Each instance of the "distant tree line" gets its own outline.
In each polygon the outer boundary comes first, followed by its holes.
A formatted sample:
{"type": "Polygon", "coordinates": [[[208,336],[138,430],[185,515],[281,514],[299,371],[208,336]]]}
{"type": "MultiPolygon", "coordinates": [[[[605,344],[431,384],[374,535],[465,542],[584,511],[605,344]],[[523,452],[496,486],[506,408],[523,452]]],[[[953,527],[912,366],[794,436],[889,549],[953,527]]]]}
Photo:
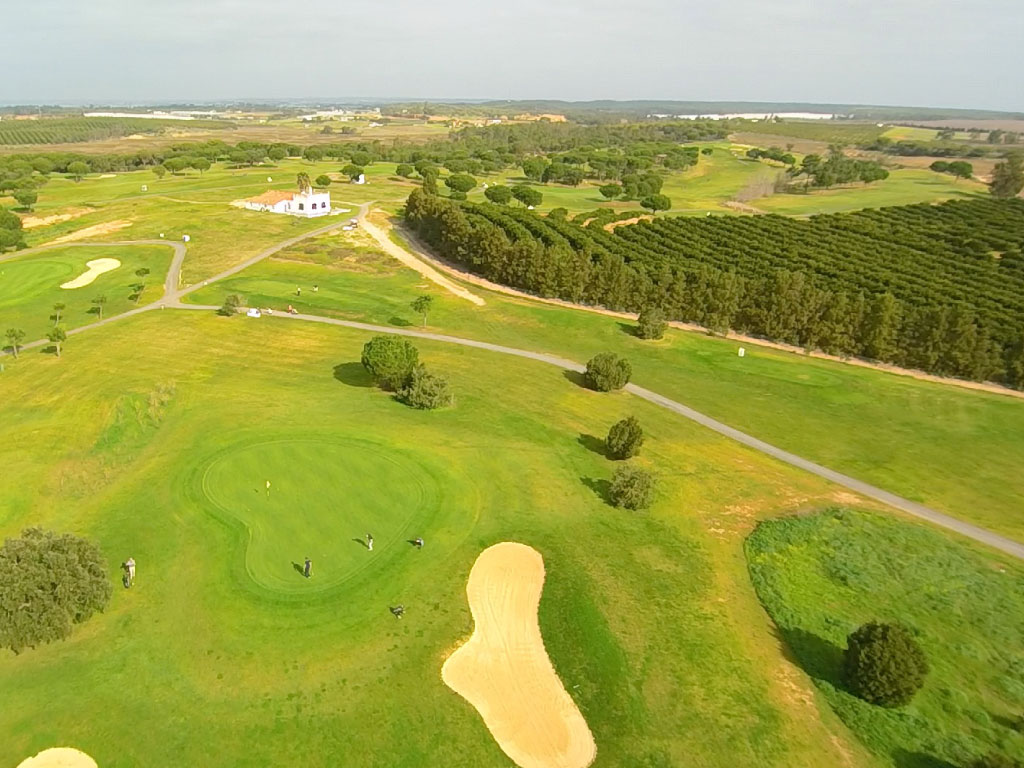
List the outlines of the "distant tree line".
{"type": "Polygon", "coordinates": [[[999,382],[1024,389],[1024,201],[985,199],[905,206],[796,220],[775,216],[745,217],[669,218],[616,228],[613,232],[513,207],[453,202],[415,190],[406,202],[405,219],[440,255],[492,280],[546,296],[633,312],[655,306],[669,319],[701,324],[715,332],[733,330],[843,356],[857,356],[944,375],[999,382]]]}

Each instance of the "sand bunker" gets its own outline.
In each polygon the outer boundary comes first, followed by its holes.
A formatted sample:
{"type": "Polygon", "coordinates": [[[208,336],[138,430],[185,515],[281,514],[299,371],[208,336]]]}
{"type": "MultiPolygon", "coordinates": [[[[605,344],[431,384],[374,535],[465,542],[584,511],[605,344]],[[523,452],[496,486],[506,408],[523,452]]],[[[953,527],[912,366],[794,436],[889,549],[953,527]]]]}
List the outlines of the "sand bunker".
{"type": "Polygon", "coordinates": [[[537,613],[544,580],[544,567],[541,555],[531,547],[511,541],[491,546],[480,555],[471,570],[467,586],[468,601],[475,624],[473,635],[446,660],[442,668],[443,681],[476,708],[501,749],[521,768],[586,768],[596,757],[596,744],[582,715],[558,678],[544,648],[537,613]]]}
{"type": "Polygon", "coordinates": [[[61,747],[48,749],[21,762],[16,768],[98,768],[97,763],[85,753],[72,748],[61,747]]]}
{"type": "Polygon", "coordinates": [[[83,287],[93,283],[96,278],[105,273],[121,267],[121,263],[118,259],[110,258],[101,258],[86,262],[87,271],[70,281],[63,283],[60,287],[63,289],[75,289],[83,287]]]}
{"type": "Polygon", "coordinates": [[[38,216],[26,215],[22,216],[22,224],[24,229],[30,229],[48,226],[70,220],[92,212],[95,209],[89,208],[74,208],[59,214],[53,214],[46,216],[38,216]]]}

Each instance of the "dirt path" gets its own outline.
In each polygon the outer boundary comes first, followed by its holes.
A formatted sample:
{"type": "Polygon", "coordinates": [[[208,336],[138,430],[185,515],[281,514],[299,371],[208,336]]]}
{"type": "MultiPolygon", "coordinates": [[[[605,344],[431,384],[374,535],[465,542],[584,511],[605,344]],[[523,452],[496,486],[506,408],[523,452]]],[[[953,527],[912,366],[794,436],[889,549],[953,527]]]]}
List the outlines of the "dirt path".
{"type": "Polygon", "coordinates": [[[375,239],[382,250],[402,263],[453,294],[467,300],[476,305],[481,306],[486,303],[483,299],[465,288],[451,281],[432,266],[417,258],[411,253],[395,244],[384,231],[364,218],[361,223],[362,228],[375,239]]]}
{"type": "Polygon", "coordinates": [[[489,547],[475,560],[465,590],[474,622],[473,636],[449,656],[440,670],[445,684],[465,699],[479,712],[492,736],[510,759],[522,768],[586,768],[596,757],[596,745],[584,718],[558,677],[545,650],[538,620],[538,608],[545,576],[543,560],[539,552],[524,544],[505,542],[489,547]]]}

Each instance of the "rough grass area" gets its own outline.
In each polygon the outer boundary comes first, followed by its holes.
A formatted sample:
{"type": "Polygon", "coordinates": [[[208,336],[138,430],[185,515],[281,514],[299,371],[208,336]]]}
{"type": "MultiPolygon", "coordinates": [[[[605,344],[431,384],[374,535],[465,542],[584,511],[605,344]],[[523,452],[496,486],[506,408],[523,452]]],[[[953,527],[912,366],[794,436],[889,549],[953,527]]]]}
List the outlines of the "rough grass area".
{"type": "Polygon", "coordinates": [[[835,510],[812,515],[762,522],[747,540],[746,551],[752,583],[796,662],[810,675],[836,712],[873,752],[888,757],[897,768],[933,768],[966,765],[971,759],[994,750],[1024,759],[1024,736],[1013,727],[1024,706],[1024,567],[977,552],[931,529],[867,513],[835,510]],[[912,630],[926,651],[931,670],[924,687],[909,706],[892,710],[871,706],[843,690],[840,667],[848,633],[871,619],[903,622],[912,630]]]}
{"type": "Polygon", "coordinates": [[[820,480],[775,463],[628,395],[590,393],[551,366],[464,348],[418,342],[422,360],[449,378],[458,399],[455,407],[431,413],[409,409],[372,385],[358,361],[368,333],[276,318],[222,318],[209,311],[155,311],[74,337],[62,357],[30,355],[3,373],[0,465],[11,482],[0,483],[0,538],[33,523],[97,540],[114,580],[128,555],[138,562],[136,587],[116,590],[108,610],[78,628],[69,640],[21,654],[0,652],[0,765],[8,766],[53,744],[73,744],[107,766],[201,765],[402,768],[508,765],[475,711],[440,680],[442,659],[472,631],[464,590],[470,567],[483,548],[503,540],[523,541],[543,553],[548,574],[539,621],[555,666],[587,718],[598,745],[596,768],[748,765],[811,768],[836,764],[848,750],[853,768],[875,766],[829,712],[795,702],[776,676],[784,662],[756,607],[742,563],[740,538],[712,535],[706,520],[755,503],[767,511],[785,507],[795,495],[827,504],[833,490],[820,480]],[[639,515],[609,507],[602,494],[614,464],[594,448],[611,424],[633,413],[649,435],[638,461],[662,478],[652,509],[639,515]],[[307,555],[314,560],[311,580],[297,572],[307,555]],[[407,609],[400,622],[387,609],[399,602],[407,609]],[[376,538],[372,554],[363,544],[367,532],[376,538]],[[423,536],[422,551],[408,541],[423,536]]]}

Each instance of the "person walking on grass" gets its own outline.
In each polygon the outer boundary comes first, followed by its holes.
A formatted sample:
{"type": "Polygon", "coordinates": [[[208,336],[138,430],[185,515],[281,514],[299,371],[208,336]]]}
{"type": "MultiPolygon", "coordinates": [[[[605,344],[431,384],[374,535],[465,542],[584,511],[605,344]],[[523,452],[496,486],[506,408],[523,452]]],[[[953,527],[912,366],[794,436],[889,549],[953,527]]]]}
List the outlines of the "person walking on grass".
{"type": "Polygon", "coordinates": [[[424,545],[424,541],[421,537],[417,537],[414,541],[414,546],[418,549],[422,549],[423,545],[424,545]]]}
{"type": "Polygon", "coordinates": [[[133,586],[135,581],[136,569],[136,563],[133,557],[129,557],[125,563],[125,567],[127,571],[128,581],[127,587],[133,586]]]}
{"type": "Polygon", "coordinates": [[[371,534],[367,532],[366,537],[366,545],[368,550],[371,551],[373,550],[373,538],[371,534]]]}
{"type": "Polygon", "coordinates": [[[304,567],[303,574],[306,579],[311,578],[311,570],[312,564],[310,558],[306,557],[304,563],[304,567]]]}

